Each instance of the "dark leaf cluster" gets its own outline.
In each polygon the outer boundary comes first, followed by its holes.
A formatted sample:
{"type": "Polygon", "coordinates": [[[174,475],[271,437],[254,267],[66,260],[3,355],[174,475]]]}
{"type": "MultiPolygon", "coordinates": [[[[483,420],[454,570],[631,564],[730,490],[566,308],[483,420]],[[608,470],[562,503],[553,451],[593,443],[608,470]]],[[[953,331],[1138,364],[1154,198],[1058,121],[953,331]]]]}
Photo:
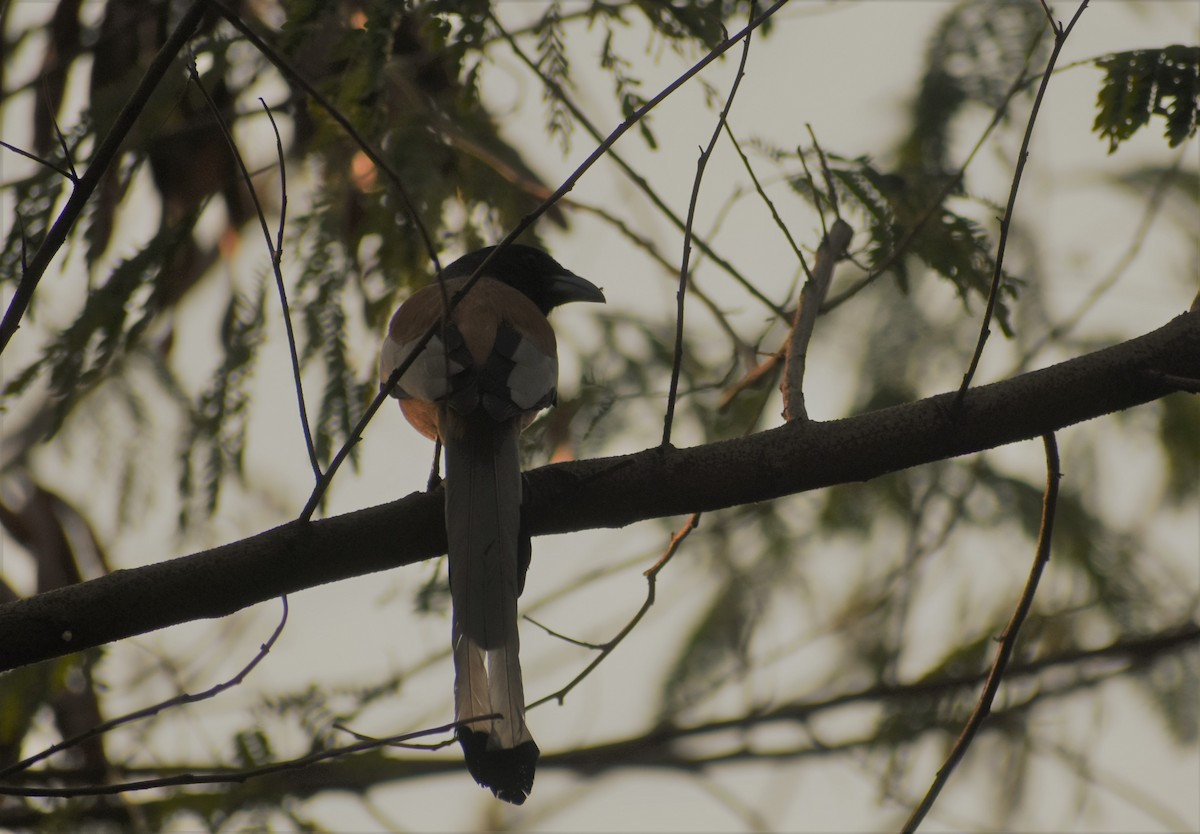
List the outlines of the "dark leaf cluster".
{"type": "Polygon", "coordinates": [[[1160,49],[1135,50],[1117,53],[1098,59],[1095,64],[1105,71],[1104,79],[1097,97],[1097,112],[1092,129],[1108,143],[1110,153],[1149,123],[1152,117],[1159,116],[1165,119],[1164,134],[1170,147],[1176,147],[1196,134],[1198,110],[1200,106],[1200,46],[1171,45],[1160,49]]]}

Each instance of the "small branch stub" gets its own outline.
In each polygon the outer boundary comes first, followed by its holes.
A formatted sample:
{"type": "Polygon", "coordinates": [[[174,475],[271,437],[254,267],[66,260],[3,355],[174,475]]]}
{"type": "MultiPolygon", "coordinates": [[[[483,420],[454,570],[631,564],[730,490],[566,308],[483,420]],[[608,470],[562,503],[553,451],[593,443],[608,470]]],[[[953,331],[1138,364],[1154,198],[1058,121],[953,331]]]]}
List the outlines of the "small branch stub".
{"type": "Polygon", "coordinates": [[[818,249],[811,275],[801,291],[791,333],[787,345],[784,378],[781,386],[784,402],[784,419],[788,421],[808,419],[804,401],[803,382],[807,351],[821,308],[828,293],[835,265],[845,253],[853,235],[853,228],[840,218],[833,223],[818,249]]]}

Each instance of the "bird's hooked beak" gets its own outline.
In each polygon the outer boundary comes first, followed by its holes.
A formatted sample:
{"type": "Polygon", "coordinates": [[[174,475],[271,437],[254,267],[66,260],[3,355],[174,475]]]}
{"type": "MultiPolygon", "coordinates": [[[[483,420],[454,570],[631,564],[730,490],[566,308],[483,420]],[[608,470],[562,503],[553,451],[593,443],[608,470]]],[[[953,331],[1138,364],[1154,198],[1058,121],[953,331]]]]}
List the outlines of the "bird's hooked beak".
{"type": "Polygon", "coordinates": [[[573,302],[590,302],[605,303],[606,299],[602,290],[590,281],[572,273],[564,271],[549,277],[543,287],[544,296],[550,308],[573,302]]]}

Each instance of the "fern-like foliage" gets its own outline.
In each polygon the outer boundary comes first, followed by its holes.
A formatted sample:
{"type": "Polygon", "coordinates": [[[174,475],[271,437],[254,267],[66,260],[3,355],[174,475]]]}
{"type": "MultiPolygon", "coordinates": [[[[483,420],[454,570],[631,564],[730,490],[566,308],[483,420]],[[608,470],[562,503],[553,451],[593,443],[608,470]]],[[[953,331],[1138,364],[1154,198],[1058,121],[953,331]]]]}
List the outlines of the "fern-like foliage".
{"type": "MultiPolygon", "coordinates": [[[[872,270],[886,267],[904,290],[910,285],[912,258],[951,283],[965,305],[974,297],[986,300],[995,266],[994,243],[976,221],[938,201],[945,184],[945,178],[914,178],[880,170],[866,157],[851,159],[831,155],[829,167],[842,204],[863,217],[869,237],[867,267],[872,270]]],[[[1006,301],[1015,298],[1020,280],[1005,272],[996,308],[997,321],[1006,335],[1011,335],[1011,312],[1006,301]]],[[[816,200],[807,178],[797,178],[792,183],[806,199],[816,200]]]]}
{"type": "Polygon", "coordinates": [[[725,20],[736,14],[743,3],[736,0],[698,0],[686,3],[666,3],[659,0],[636,0],[631,5],[644,15],[654,31],[672,41],[679,43],[697,41],[710,49],[723,39],[726,29],[725,20]]]}
{"type": "Polygon", "coordinates": [[[1110,153],[1148,124],[1153,116],[1163,116],[1166,123],[1164,133],[1170,147],[1176,147],[1195,134],[1197,129],[1197,112],[1200,105],[1200,46],[1171,45],[1161,49],[1135,50],[1108,55],[1095,62],[1106,73],[1097,98],[1097,112],[1093,126],[1095,132],[1108,141],[1110,153]]]}
{"type": "Polygon", "coordinates": [[[220,333],[223,360],[213,374],[208,387],[201,396],[191,419],[191,430],[185,438],[180,457],[181,465],[179,488],[183,500],[180,512],[180,526],[186,528],[195,509],[200,509],[202,517],[209,515],[216,509],[225,480],[228,476],[241,477],[250,399],[248,388],[261,341],[266,318],[267,282],[262,275],[251,294],[232,293],[222,318],[220,333]],[[197,484],[197,466],[201,467],[201,482],[197,484]]]}
{"type": "Polygon", "coordinates": [[[1001,105],[1011,84],[1021,78],[1027,64],[1045,50],[1045,14],[1037,0],[1007,0],[1003,2],[982,3],[964,0],[947,13],[933,35],[927,48],[924,74],[911,109],[911,128],[899,150],[899,168],[906,171],[943,172],[952,168],[951,148],[953,121],[972,103],[992,109],[1001,105]]]}
{"type": "MultiPolygon", "coordinates": [[[[603,20],[606,28],[606,36],[601,49],[600,67],[612,76],[616,98],[620,103],[622,114],[627,120],[648,101],[638,90],[641,82],[630,74],[631,64],[615,50],[613,40],[613,30],[609,19],[603,20]]],[[[638,122],[638,129],[644,140],[651,149],[657,149],[657,143],[651,128],[651,121],[649,117],[645,117],[638,122]]]]}
{"type": "Polygon", "coordinates": [[[569,63],[565,46],[565,30],[562,18],[561,3],[556,0],[548,8],[536,26],[537,42],[537,61],[538,69],[550,83],[543,84],[543,99],[547,108],[546,131],[549,137],[558,142],[564,154],[569,150],[571,132],[575,118],[560,94],[569,84],[569,63]]]}
{"type": "Polygon", "coordinates": [[[323,373],[323,385],[316,421],[312,428],[319,461],[327,462],[340,444],[347,440],[360,408],[362,391],[356,383],[357,372],[348,356],[346,307],[350,285],[346,278],[348,266],[342,246],[319,224],[314,227],[316,238],[308,252],[299,282],[294,311],[302,325],[304,339],[301,360],[306,367],[314,359],[320,359],[323,373]]]}
{"type": "Polygon", "coordinates": [[[90,291],[78,316],[39,357],[9,381],[4,390],[5,397],[20,395],[43,371],[48,373],[51,394],[56,402],[50,435],[57,430],[78,400],[107,374],[113,362],[136,342],[153,315],[154,289],[161,279],[161,274],[191,228],[191,221],[185,221],[179,228],[161,230],[140,251],[116,265],[103,283],[90,291]],[[130,313],[139,308],[143,314],[130,321],[130,313]]]}
{"type": "MultiPolygon", "coordinates": [[[[52,225],[56,208],[65,183],[63,176],[56,168],[67,170],[68,159],[57,142],[45,158],[52,166],[39,166],[27,177],[7,185],[6,189],[13,204],[12,213],[17,222],[11,224],[0,255],[0,282],[16,281],[20,278],[23,264],[39,246],[46,232],[52,225]]],[[[75,148],[91,129],[90,121],[84,118],[62,138],[68,148],[75,148]]]]}

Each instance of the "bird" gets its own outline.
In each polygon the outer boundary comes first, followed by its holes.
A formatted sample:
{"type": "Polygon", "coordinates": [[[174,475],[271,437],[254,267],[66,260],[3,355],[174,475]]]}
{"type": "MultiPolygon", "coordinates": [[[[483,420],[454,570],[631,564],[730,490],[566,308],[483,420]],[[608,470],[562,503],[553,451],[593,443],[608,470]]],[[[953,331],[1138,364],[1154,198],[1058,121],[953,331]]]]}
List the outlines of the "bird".
{"type": "Polygon", "coordinates": [[[541,410],[556,404],[558,367],[556,335],[547,317],[553,308],[569,302],[606,302],[601,288],[565,268],[540,248],[518,244],[472,251],[445,267],[435,281],[406,299],[392,317],[380,352],[380,380],[383,387],[431,329],[433,333],[391,390],[408,422],[425,437],[441,441],[445,456],[445,513],[451,595],[456,734],[470,775],[500,799],[519,806],[529,797],[540,752],[526,723],[517,620],[517,600],[523,589],[532,549],[521,518],[522,490],[518,437],[541,410]],[[487,259],[480,278],[448,313],[446,307],[487,259]]]}

